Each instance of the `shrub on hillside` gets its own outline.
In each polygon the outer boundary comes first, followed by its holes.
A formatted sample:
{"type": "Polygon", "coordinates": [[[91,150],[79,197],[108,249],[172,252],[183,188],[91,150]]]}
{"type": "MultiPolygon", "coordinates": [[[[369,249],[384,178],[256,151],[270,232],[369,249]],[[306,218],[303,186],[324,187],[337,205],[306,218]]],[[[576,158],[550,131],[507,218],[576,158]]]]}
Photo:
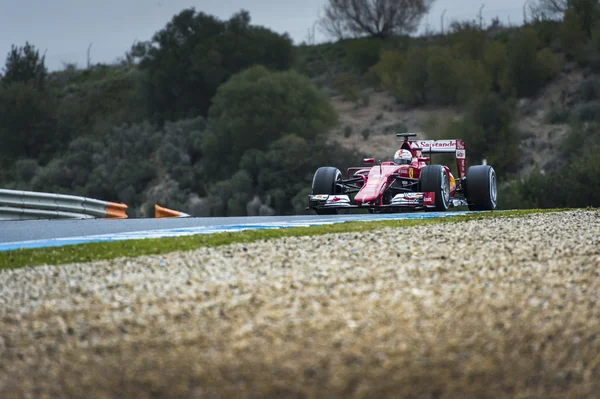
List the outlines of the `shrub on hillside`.
{"type": "Polygon", "coordinates": [[[483,56],[483,62],[489,76],[491,89],[492,90],[497,93],[501,93],[506,92],[509,84],[508,79],[509,79],[508,72],[509,61],[507,53],[506,46],[502,42],[496,41],[492,41],[485,49],[483,56]]]}
{"type": "Polygon", "coordinates": [[[461,104],[467,104],[474,98],[490,92],[492,87],[492,83],[490,75],[484,64],[481,61],[465,60],[459,63],[457,80],[460,82],[457,93],[457,103],[461,104]]]}
{"type": "Polygon", "coordinates": [[[537,53],[536,61],[539,66],[540,70],[540,79],[543,84],[550,82],[561,72],[564,62],[563,56],[555,53],[548,48],[544,48],[537,53]]]}
{"type": "MultiPolygon", "coordinates": [[[[144,85],[145,74],[136,68],[128,69],[116,66],[106,67],[97,66],[86,74],[82,71],[64,84],[70,89],[62,92],[59,98],[56,114],[60,127],[68,133],[68,137],[74,138],[81,135],[95,135],[107,133],[112,127],[125,123],[136,123],[141,122],[148,117],[146,105],[147,95],[144,85]]],[[[55,86],[57,90],[61,90],[60,86],[55,86]]]]}
{"type": "Polygon", "coordinates": [[[567,190],[557,190],[557,181],[563,178],[562,173],[542,173],[536,169],[520,184],[518,191],[522,200],[531,207],[540,208],[585,207],[589,206],[594,207],[600,206],[600,152],[599,148],[587,149],[582,156],[572,159],[565,167],[574,178],[570,179],[567,190]]]}
{"type": "Polygon", "coordinates": [[[69,143],[64,155],[56,158],[46,165],[37,167],[37,163],[25,159],[18,162],[21,188],[26,189],[81,195],[100,199],[125,202],[130,208],[130,215],[138,215],[138,207],[150,199],[145,197],[147,190],[168,185],[170,191],[174,191],[172,204],[181,205],[192,191],[203,194],[202,176],[197,153],[204,122],[202,118],[198,118],[165,125],[162,130],[147,123],[116,127],[103,135],[94,137],[79,137],[69,143]]]}
{"type": "Polygon", "coordinates": [[[479,61],[464,58],[456,54],[456,49],[434,46],[429,48],[429,57],[427,65],[427,97],[429,102],[442,105],[462,104],[466,103],[475,96],[486,93],[490,90],[490,77],[483,64],[479,61]]]}
{"type": "Polygon", "coordinates": [[[479,27],[479,25],[473,22],[468,21],[464,22],[455,22],[450,25],[450,33],[447,39],[461,57],[468,58],[474,60],[480,60],[483,58],[483,54],[488,44],[488,33],[479,27]]]}
{"type": "Polygon", "coordinates": [[[262,65],[277,70],[286,70],[293,64],[294,56],[293,42],[287,34],[281,35],[260,26],[251,25],[249,12],[243,11],[235,14],[226,22],[191,8],[182,11],[173,17],[166,27],[155,34],[150,42],[144,44],[146,49],[139,66],[147,73],[146,83],[151,94],[148,98],[152,115],[160,122],[202,115],[206,115],[218,87],[225,82],[234,74],[254,65],[262,65]]]}
{"type": "Polygon", "coordinates": [[[544,19],[540,18],[534,20],[530,25],[535,31],[540,42],[540,46],[546,47],[557,50],[560,49],[560,21],[549,19],[544,19]]]}
{"type": "Polygon", "coordinates": [[[47,91],[41,90],[31,83],[25,83],[17,81],[6,85],[0,83],[0,159],[13,161],[20,157],[39,159],[43,162],[48,162],[51,157],[64,143],[65,138],[58,125],[55,114],[56,104],[54,100],[47,91]]]}
{"type": "Polygon", "coordinates": [[[561,60],[548,49],[537,50],[540,46],[539,40],[534,30],[530,28],[523,28],[515,38],[508,46],[508,71],[509,83],[514,88],[516,96],[523,97],[528,97],[536,95],[543,86],[559,72],[562,67],[561,60]]]}
{"type": "Polygon", "coordinates": [[[205,168],[217,178],[225,178],[235,171],[244,152],[253,148],[263,150],[286,134],[294,134],[310,142],[337,125],[338,117],[328,98],[313,85],[309,78],[293,71],[281,72],[272,72],[258,65],[232,77],[227,83],[220,87],[209,113],[208,130],[202,142],[205,168]]]}
{"type": "Polygon", "coordinates": [[[354,40],[347,43],[346,58],[347,63],[358,70],[361,74],[369,70],[373,65],[377,64],[381,56],[382,44],[382,40],[371,38],[362,38],[354,40]]]}
{"type": "Polygon", "coordinates": [[[385,51],[381,56],[380,61],[369,70],[371,74],[377,77],[377,81],[381,88],[385,89],[394,95],[396,95],[400,92],[402,79],[403,69],[405,68],[406,58],[400,51],[385,51]]]}
{"type": "Polygon", "coordinates": [[[11,50],[8,54],[5,64],[3,77],[1,74],[1,82],[5,85],[9,85],[13,83],[19,83],[31,85],[37,89],[42,90],[45,88],[48,71],[45,65],[45,56],[40,56],[39,51],[27,41],[23,47],[12,45],[11,50]]]}
{"type": "Polygon", "coordinates": [[[571,9],[565,13],[563,20],[560,27],[560,41],[563,51],[572,59],[581,61],[585,58],[584,47],[588,40],[588,37],[577,13],[571,9]]]}
{"type": "Polygon", "coordinates": [[[503,174],[514,172],[519,158],[519,135],[514,122],[514,105],[512,101],[505,101],[498,94],[488,93],[476,97],[468,105],[466,114],[463,120],[451,123],[445,137],[464,138],[467,148],[467,155],[469,164],[480,163],[484,159],[495,168],[498,173],[503,174]]]}
{"type": "Polygon", "coordinates": [[[427,83],[429,78],[428,71],[428,59],[429,53],[427,48],[415,47],[411,47],[406,56],[406,61],[401,71],[401,82],[399,95],[403,102],[409,105],[421,105],[427,103],[427,83]]]}
{"type": "Polygon", "coordinates": [[[534,207],[548,208],[557,207],[582,207],[591,206],[596,207],[600,206],[600,131],[598,122],[588,122],[573,118],[570,130],[562,142],[560,155],[557,159],[556,169],[543,172],[536,169],[519,184],[519,192],[524,201],[534,207]],[[568,171],[571,177],[566,190],[557,190],[557,182],[564,179],[564,171],[568,171]]]}
{"type": "Polygon", "coordinates": [[[459,70],[460,66],[457,60],[455,60],[452,50],[446,47],[438,46],[433,46],[428,48],[429,52],[427,60],[427,81],[426,85],[427,91],[427,100],[432,103],[442,105],[455,104],[458,100],[458,92],[461,86],[460,74],[459,70]]]}
{"type": "Polygon", "coordinates": [[[335,76],[335,80],[334,84],[336,89],[340,92],[343,97],[345,101],[349,101],[354,102],[359,99],[359,92],[360,90],[358,77],[351,73],[347,72],[340,72],[335,76]]]}

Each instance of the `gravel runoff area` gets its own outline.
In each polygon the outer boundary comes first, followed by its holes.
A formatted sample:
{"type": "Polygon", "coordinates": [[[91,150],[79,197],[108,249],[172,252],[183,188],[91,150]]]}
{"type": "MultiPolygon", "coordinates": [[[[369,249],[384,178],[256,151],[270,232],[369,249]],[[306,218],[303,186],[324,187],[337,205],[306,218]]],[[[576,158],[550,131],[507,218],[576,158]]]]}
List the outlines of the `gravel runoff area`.
{"type": "Polygon", "coordinates": [[[282,239],[157,256],[61,266],[45,266],[0,272],[0,397],[140,398],[227,397],[283,397],[538,398],[583,398],[600,396],[600,210],[582,210],[399,229],[388,228],[363,234],[352,233],[282,239]]]}

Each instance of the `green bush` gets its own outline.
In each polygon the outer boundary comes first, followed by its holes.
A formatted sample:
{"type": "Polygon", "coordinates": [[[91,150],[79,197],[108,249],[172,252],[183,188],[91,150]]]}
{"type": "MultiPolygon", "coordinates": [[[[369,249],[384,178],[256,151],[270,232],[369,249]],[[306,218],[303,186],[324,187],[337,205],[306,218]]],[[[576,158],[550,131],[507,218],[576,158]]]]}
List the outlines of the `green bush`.
{"type": "Polygon", "coordinates": [[[484,159],[495,168],[499,174],[505,174],[515,172],[517,163],[519,159],[519,135],[514,122],[514,103],[510,101],[505,101],[498,94],[489,93],[475,97],[468,105],[467,112],[463,120],[451,123],[444,135],[445,137],[462,138],[466,141],[468,164],[479,163],[484,159]]]}
{"type": "Polygon", "coordinates": [[[59,128],[55,115],[56,103],[47,91],[42,91],[31,83],[15,82],[7,85],[0,84],[0,158],[4,158],[14,162],[17,158],[24,157],[37,159],[44,163],[48,162],[54,153],[62,147],[66,138],[59,128]]]}
{"type": "Polygon", "coordinates": [[[531,26],[535,31],[537,35],[540,42],[541,46],[556,49],[560,48],[560,21],[549,19],[535,19],[531,24],[531,26]]]}
{"type": "Polygon", "coordinates": [[[286,134],[294,134],[306,140],[313,140],[338,124],[338,115],[327,97],[314,86],[309,78],[294,71],[282,72],[272,72],[258,65],[232,77],[227,83],[220,87],[209,113],[207,132],[203,140],[202,149],[205,158],[204,162],[208,172],[219,178],[225,178],[235,171],[244,152],[252,148],[264,150],[270,144],[286,134]]]}
{"type": "MultiPolygon", "coordinates": [[[[56,158],[46,165],[38,167],[35,161],[23,160],[18,162],[20,184],[24,187],[36,190],[70,194],[75,194],[113,201],[122,201],[130,206],[131,215],[138,215],[137,208],[147,201],[146,193],[154,188],[163,189],[168,186],[171,193],[170,204],[183,203],[192,190],[203,195],[205,176],[196,159],[199,131],[204,125],[203,118],[198,118],[165,125],[161,130],[147,123],[115,127],[105,135],[93,137],[78,137],[69,143],[63,156],[56,158]]],[[[151,198],[157,196],[150,193],[151,198]]]]}
{"type": "Polygon", "coordinates": [[[21,159],[16,162],[15,166],[17,171],[17,177],[21,182],[29,183],[35,176],[39,169],[39,165],[36,159],[21,159]]]}
{"type": "Polygon", "coordinates": [[[448,37],[448,40],[453,46],[462,59],[467,58],[473,60],[482,60],[485,49],[488,45],[488,33],[477,25],[471,22],[465,22],[461,23],[455,23],[451,24],[451,33],[448,37]]]}
{"type": "Polygon", "coordinates": [[[363,38],[349,41],[346,46],[346,62],[350,65],[358,70],[361,74],[366,72],[379,61],[382,49],[382,41],[378,39],[368,38],[363,38]]]}
{"type": "Polygon", "coordinates": [[[575,177],[571,182],[569,189],[565,192],[566,198],[564,206],[575,207],[585,207],[589,206],[596,207],[600,207],[600,147],[596,146],[585,149],[582,157],[574,159],[570,164],[568,171],[575,177]]]}
{"type": "Polygon", "coordinates": [[[457,81],[460,82],[457,92],[456,98],[458,103],[462,105],[468,104],[471,99],[481,95],[483,95],[491,91],[492,83],[489,73],[483,63],[478,61],[465,60],[458,64],[458,68],[457,81]]]}
{"type": "Polygon", "coordinates": [[[349,138],[351,136],[352,132],[352,126],[348,125],[347,124],[344,128],[344,137],[349,138]]]}
{"type": "Polygon", "coordinates": [[[580,62],[584,56],[585,57],[583,50],[585,43],[589,40],[583,27],[581,24],[578,15],[572,10],[570,10],[565,13],[559,32],[560,32],[560,41],[562,49],[571,59],[578,59],[580,62]]]}
{"type": "Polygon", "coordinates": [[[360,88],[358,82],[358,78],[354,74],[347,72],[339,72],[335,77],[335,87],[342,95],[345,100],[354,102],[358,101],[360,88]]]}
{"type": "Polygon", "coordinates": [[[562,173],[557,172],[551,173],[543,173],[536,169],[519,185],[519,192],[522,199],[531,207],[541,208],[580,207],[600,207],[600,155],[599,147],[585,149],[583,155],[573,158],[564,168],[573,177],[570,181],[566,190],[556,190],[556,182],[564,177],[562,173]]]}
{"type": "Polygon", "coordinates": [[[506,93],[509,85],[509,62],[506,45],[498,41],[492,41],[485,47],[483,58],[483,62],[489,76],[491,89],[492,90],[497,93],[506,93]]]}
{"type": "Polygon", "coordinates": [[[401,71],[401,81],[399,95],[404,103],[415,106],[424,104],[428,101],[427,94],[427,83],[429,78],[428,73],[428,59],[429,53],[426,48],[413,47],[408,52],[406,56],[406,61],[401,71]]]}
{"type": "Polygon", "coordinates": [[[508,66],[509,80],[511,86],[514,87],[515,94],[520,97],[528,97],[536,95],[546,81],[548,76],[548,71],[545,65],[541,64],[543,57],[547,57],[546,53],[539,57],[538,53],[539,41],[535,32],[530,28],[523,28],[515,38],[514,40],[509,43],[508,50],[509,62],[508,66]]]}
{"type": "Polygon", "coordinates": [[[434,46],[429,48],[429,54],[427,60],[427,100],[432,103],[441,105],[454,104],[458,101],[458,93],[461,83],[459,76],[459,67],[453,56],[451,49],[439,46],[434,46]]]}
{"type": "Polygon", "coordinates": [[[553,53],[549,48],[544,48],[537,53],[536,62],[540,69],[540,79],[543,84],[547,83],[553,80],[559,74],[562,69],[564,62],[563,56],[553,53]]]}
{"type": "Polygon", "coordinates": [[[9,85],[13,83],[19,83],[31,85],[37,89],[42,90],[45,88],[48,71],[45,65],[45,56],[40,56],[39,51],[27,41],[23,47],[19,47],[12,45],[7,57],[4,70],[4,76],[0,75],[1,81],[4,85],[9,85]]]}
{"type": "Polygon", "coordinates": [[[251,66],[262,65],[275,70],[287,70],[293,65],[294,57],[293,42],[287,34],[281,35],[260,26],[251,26],[249,12],[241,11],[225,22],[191,8],[182,11],[178,14],[146,44],[147,50],[140,63],[140,67],[147,75],[146,83],[148,91],[152,94],[148,97],[151,115],[160,123],[167,121],[207,114],[212,98],[216,93],[218,87],[225,82],[233,75],[251,66]]]}
{"type": "Polygon", "coordinates": [[[385,89],[394,95],[398,94],[401,90],[402,84],[402,76],[406,63],[406,57],[401,53],[397,51],[385,51],[382,55],[380,61],[370,69],[370,73],[376,77],[380,87],[385,89]]]}

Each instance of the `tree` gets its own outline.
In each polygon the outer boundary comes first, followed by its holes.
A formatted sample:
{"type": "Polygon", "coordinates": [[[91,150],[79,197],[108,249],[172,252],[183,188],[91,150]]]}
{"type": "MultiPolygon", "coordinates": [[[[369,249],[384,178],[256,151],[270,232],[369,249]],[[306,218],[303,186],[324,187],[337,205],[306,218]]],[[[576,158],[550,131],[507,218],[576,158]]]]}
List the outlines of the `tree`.
{"type": "Polygon", "coordinates": [[[284,70],[289,68],[293,61],[293,48],[292,41],[287,34],[281,35],[262,27],[250,25],[250,15],[244,10],[232,16],[230,20],[224,21],[191,8],[184,10],[173,17],[166,27],[155,34],[150,43],[137,43],[132,50],[132,56],[141,57],[140,66],[147,74],[147,84],[149,92],[150,111],[159,122],[206,115],[218,87],[236,73],[253,65],[264,65],[275,70],[284,70]]]}
{"type": "Polygon", "coordinates": [[[538,92],[553,74],[548,68],[553,68],[553,65],[543,64],[546,62],[554,64],[556,61],[550,52],[538,52],[540,44],[537,34],[532,28],[523,28],[509,44],[507,49],[508,59],[508,77],[510,84],[518,97],[530,97],[536,95],[538,92]]]}
{"type": "Polygon", "coordinates": [[[44,89],[45,79],[47,75],[47,69],[45,65],[45,56],[40,56],[39,51],[27,41],[24,47],[11,46],[11,50],[8,54],[5,64],[4,73],[2,80],[6,85],[17,82],[24,83],[32,83],[33,86],[39,89],[44,89]]]}
{"type": "Polygon", "coordinates": [[[61,146],[64,139],[57,127],[55,115],[55,105],[47,92],[36,89],[32,83],[14,82],[6,86],[0,84],[0,135],[0,158],[13,159],[20,157],[39,159],[47,161],[51,154],[61,146]]]}
{"type": "Polygon", "coordinates": [[[395,35],[412,33],[416,30],[422,17],[429,11],[434,0],[330,0],[324,9],[325,15],[318,22],[321,29],[327,34],[340,40],[349,37],[369,36],[384,39],[395,35]]]}
{"type": "Polygon", "coordinates": [[[568,7],[565,13],[565,20],[569,17],[573,18],[579,26],[580,29],[585,33],[586,39],[591,39],[594,27],[600,19],[600,5],[598,0],[570,0],[568,3],[568,7]]]}
{"type": "Polygon", "coordinates": [[[538,0],[530,5],[530,9],[534,15],[542,18],[543,19],[550,17],[554,17],[565,13],[568,7],[569,0],[538,0]]]}
{"type": "Polygon", "coordinates": [[[234,76],[226,83],[220,87],[209,112],[208,129],[203,141],[203,154],[207,169],[212,169],[211,176],[225,177],[231,175],[237,168],[241,158],[246,151],[253,148],[263,150],[270,144],[286,134],[294,134],[306,140],[313,140],[337,124],[337,115],[328,98],[313,85],[309,78],[294,71],[273,72],[261,66],[256,66],[234,76]]]}

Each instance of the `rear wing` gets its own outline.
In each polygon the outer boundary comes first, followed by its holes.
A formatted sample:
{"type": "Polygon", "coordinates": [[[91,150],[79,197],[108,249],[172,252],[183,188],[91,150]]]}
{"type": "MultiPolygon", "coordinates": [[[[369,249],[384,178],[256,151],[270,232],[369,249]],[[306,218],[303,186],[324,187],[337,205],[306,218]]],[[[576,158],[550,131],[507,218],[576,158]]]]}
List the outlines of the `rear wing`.
{"type": "MultiPolygon", "coordinates": [[[[460,178],[466,177],[466,150],[464,142],[462,139],[445,139],[443,140],[411,140],[410,143],[412,149],[421,151],[423,155],[438,153],[455,153],[457,162],[458,176],[460,178]]],[[[417,133],[398,133],[397,137],[404,137],[405,142],[409,141],[409,137],[415,137],[417,133]]]]}
{"type": "Polygon", "coordinates": [[[455,153],[457,162],[458,177],[463,179],[466,175],[466,151],[464,143],[462,139],[447,139],[445,140],[416,140],[412,142],[413,146],[420,148],[423,154],[446,153],[455,153]]]}

